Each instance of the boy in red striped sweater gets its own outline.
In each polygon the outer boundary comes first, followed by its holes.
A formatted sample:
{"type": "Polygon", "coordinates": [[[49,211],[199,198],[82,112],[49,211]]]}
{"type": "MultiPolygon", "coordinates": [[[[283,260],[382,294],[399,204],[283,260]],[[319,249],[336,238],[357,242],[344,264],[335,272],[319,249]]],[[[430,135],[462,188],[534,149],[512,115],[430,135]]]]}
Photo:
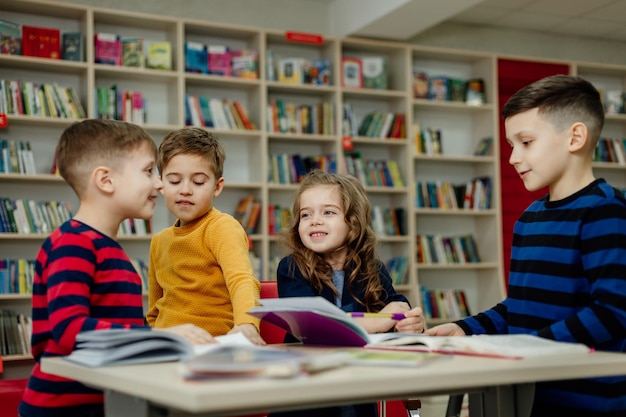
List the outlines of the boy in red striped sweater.
{"type": "MultiPolygon", "coordinates": [[[[32,352],[36,362],[18,410],[21,417],[104,417],[103,396],[101,392],[74,381],[42,372],[40,365],[40,358],[67,355],[74,349],[76,337],[81,331],[116,328],[150,328],[144,325],[141,280],[123,249],[116,240],[119,225],[126,217],[147,219],[152,216],[156,198],[162,185],[155,173],[156,145],[141,127],[128,123],[110,120],[89,119],[72,124],[62,134],[56,149],[57,164],[61,175],[77,194],[80,204],[75,216],[52,232],[43,244],[36,258],[32,300],[33,329],[32,340],[32,352]]],[[[190,323],[164,329],[181,335],[194,343],[206,343],[214,341],[209,333],[190,323]]]]}

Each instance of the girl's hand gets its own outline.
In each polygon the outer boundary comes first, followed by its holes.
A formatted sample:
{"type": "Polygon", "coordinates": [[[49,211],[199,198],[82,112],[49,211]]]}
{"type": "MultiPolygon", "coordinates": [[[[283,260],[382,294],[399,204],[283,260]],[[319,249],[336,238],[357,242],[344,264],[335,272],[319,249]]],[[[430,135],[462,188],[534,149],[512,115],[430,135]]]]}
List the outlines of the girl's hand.
{"type": "Polygon", "coordinates": [[[254,325],[250,324],[240,324],[242,325],[235,326],[227,334],[231,334],[240,332],[255,345],[266,345],[266,343],[261,337],[258,331],[254,325]]]}
{"type": "Polygon", "coordinates": [[[198,344],[217,343],[217,342],[210,333],[199,327],[192,324],[184,324],[166,328],[162,328],[158,329],[164,331],[173,333],[181,336],[193,344],[198,344]]]}
{"type": "Polygon", "coordinates": [[[405,319],[396,322],[395,327],[396,332],[416,333],[423,333],[425,328],[425,322],[422,311],[421,307],[416,307],[410,310],[409,310],[404,313],[406,317],[405,319]]]}

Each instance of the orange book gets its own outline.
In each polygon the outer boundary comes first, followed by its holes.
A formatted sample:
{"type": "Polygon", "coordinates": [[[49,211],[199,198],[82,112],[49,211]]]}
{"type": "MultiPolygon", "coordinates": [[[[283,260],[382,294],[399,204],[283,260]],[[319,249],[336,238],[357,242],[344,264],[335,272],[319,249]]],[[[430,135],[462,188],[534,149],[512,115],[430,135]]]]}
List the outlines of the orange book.
{"type": "Polygon", "coordinates": [[[244,107],[238,101],[234,101],[233,104],[234,108],[235,108],[238,115],[246,129],[250,130],[254,130],[255,128],[254,124],[251,121],[244,107]]]}

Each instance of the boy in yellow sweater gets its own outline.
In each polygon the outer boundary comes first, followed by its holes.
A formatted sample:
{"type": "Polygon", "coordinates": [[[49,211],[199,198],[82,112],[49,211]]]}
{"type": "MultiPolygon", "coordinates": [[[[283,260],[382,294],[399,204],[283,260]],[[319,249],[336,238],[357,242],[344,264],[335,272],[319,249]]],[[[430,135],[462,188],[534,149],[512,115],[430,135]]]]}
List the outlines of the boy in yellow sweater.
{"type": "Polygon", "coordinates": [[[163,184],[162,193],[169,211],[177,217],[173,225],[156,234],[151,241],[149,264],[149,308],[147,314],[148,324],[154,327],[168,327],[184,323],[192,323],[206,330],[215,336],[241,332],[255,344],[265,344],[259,333],[259,320],[247,314],[260,296],[260,283],[254,276],[248,253],[248,240],[244,229],[235,218],[213,207],[213,200],[222,192],[224,185],[223,170],[226,153],[217,138],[211,133],[199,128],[188,127],[173,131],[165,137],[159,148],[157,164],[163,184]]]}

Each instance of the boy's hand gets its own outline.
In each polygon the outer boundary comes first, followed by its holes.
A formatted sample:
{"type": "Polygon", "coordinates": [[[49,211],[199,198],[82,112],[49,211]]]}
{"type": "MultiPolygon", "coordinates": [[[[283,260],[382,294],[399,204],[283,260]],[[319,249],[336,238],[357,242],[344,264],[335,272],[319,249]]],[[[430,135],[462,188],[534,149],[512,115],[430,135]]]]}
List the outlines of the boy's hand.
{"type": "Polygon", "coordinates": [[[257,329],[254,325],[250,324],[242,324],[234,327],[227,334],[231,334],[240,332],[255,345],[266,345],[266,343],[261,337],[257,329]]]}
{"type": "Polygon", "coordinates": [[[434,336],[466,336],[465,332],[463,331],[461,327],[454,323],[446,323],[434,327],[429,329],[425,332],[427,335],[434,336]]]}
{"type": "Polygon", "coordinates": [[[194,345],[198,344],[217,343],[217,342],[210,333],[199,327],[192,324],[184,324],[182,325],[173,326],[171,327],[158,329],[165,331],[177,334],[181,336],[187,340],[194,345]]]}

